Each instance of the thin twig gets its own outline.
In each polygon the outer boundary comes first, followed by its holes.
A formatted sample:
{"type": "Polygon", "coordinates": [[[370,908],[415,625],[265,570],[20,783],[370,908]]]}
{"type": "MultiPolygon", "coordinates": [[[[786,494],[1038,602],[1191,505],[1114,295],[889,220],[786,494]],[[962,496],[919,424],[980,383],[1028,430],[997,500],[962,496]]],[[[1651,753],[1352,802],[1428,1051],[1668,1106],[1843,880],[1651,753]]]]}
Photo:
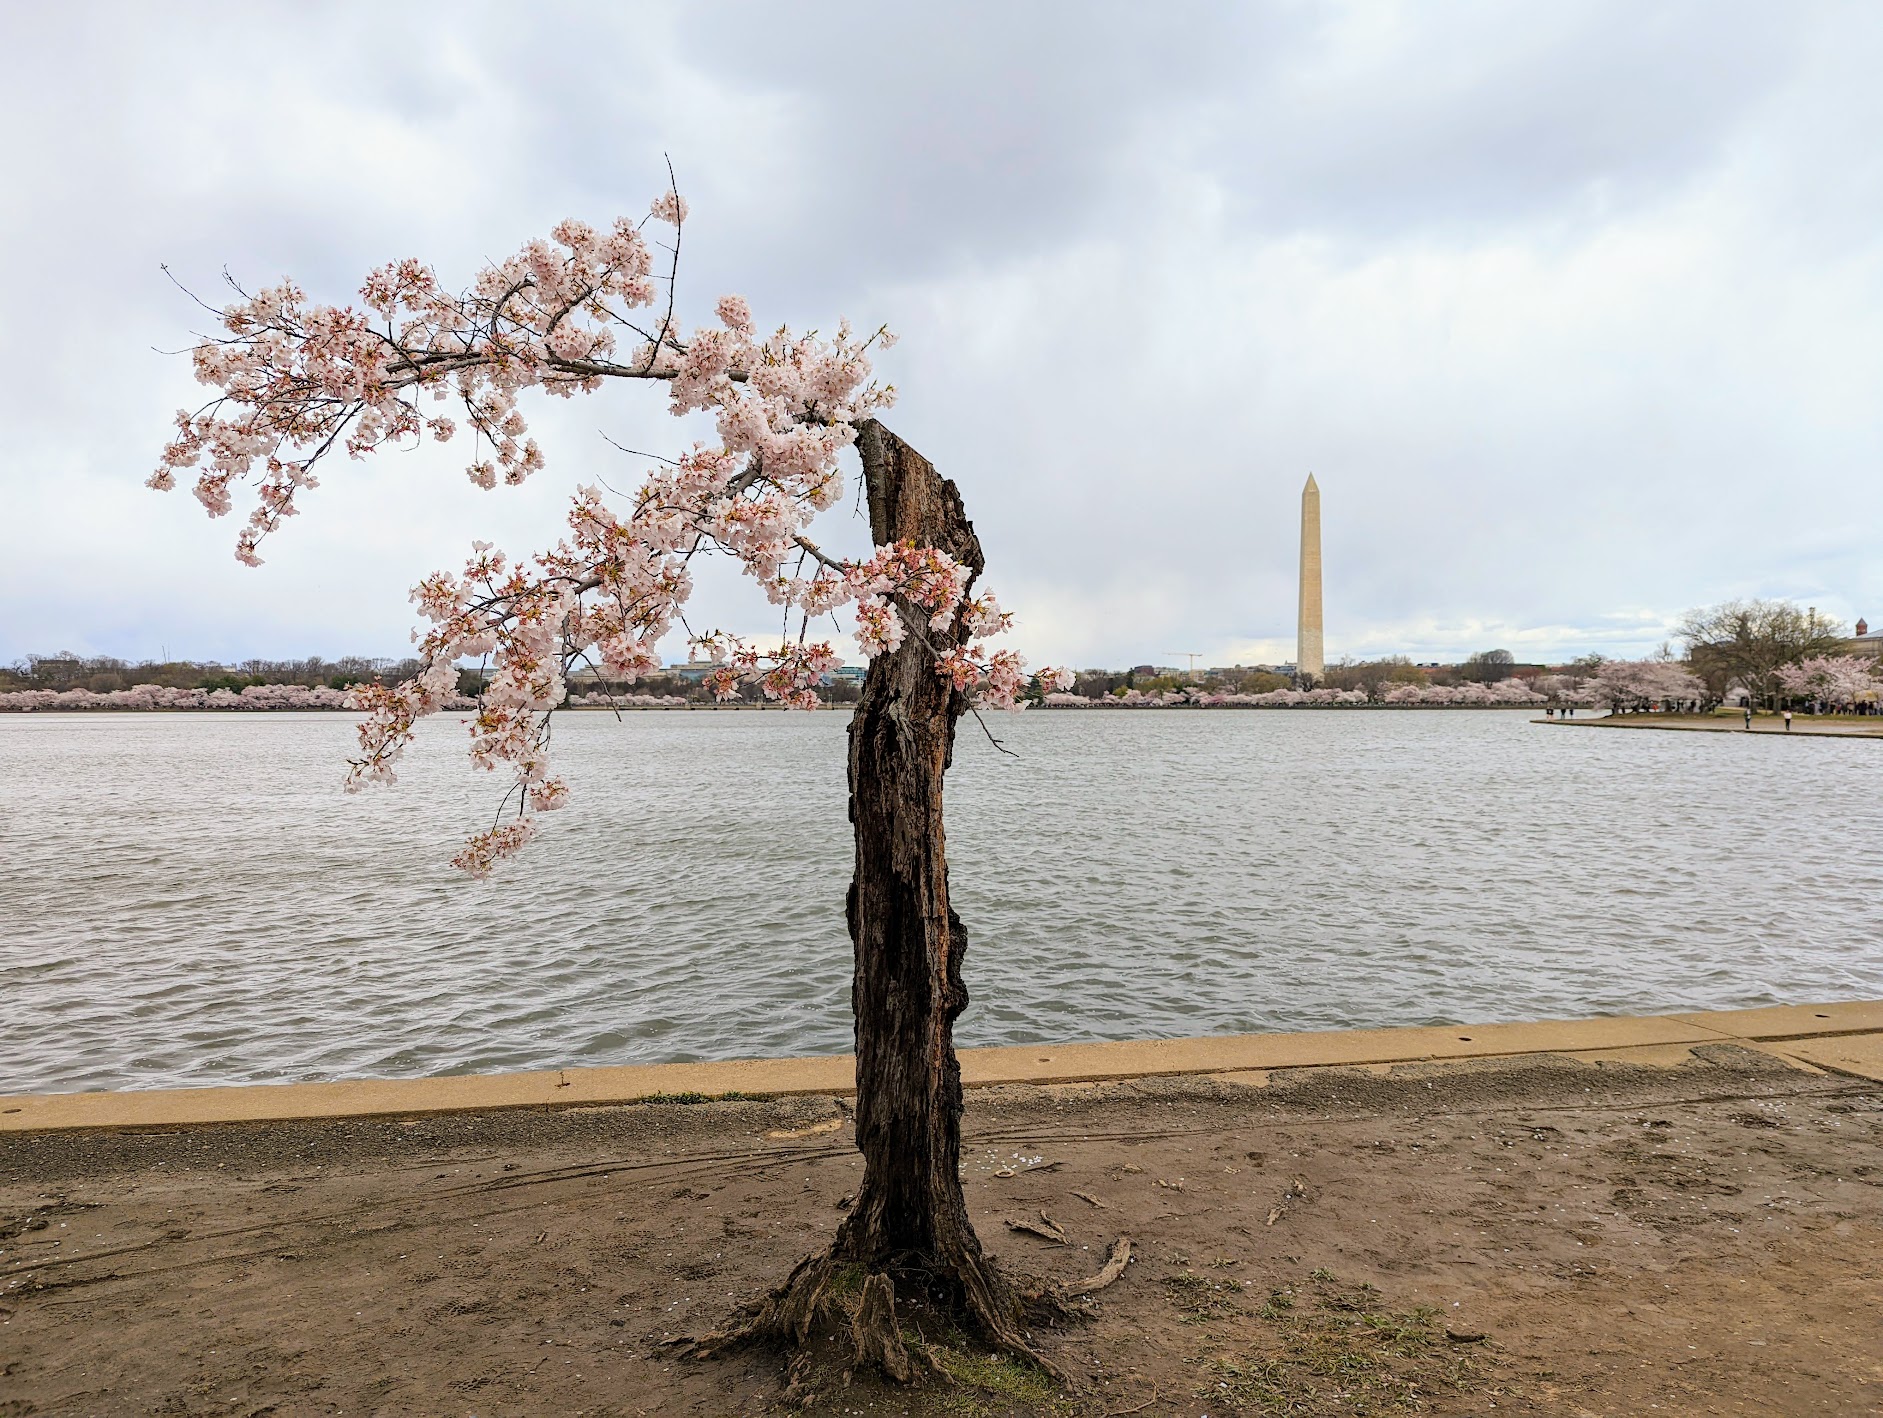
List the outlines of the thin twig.
{"type": "Polygon", "coordinates": [[[619,451],[634,456],[651,458],[673,466],[679,466],[678,461],[661,455],[634,449],[625,446],[617,442],[604,432],[597,430],[603,439],[619,451]]]}
{"type": "MultiPolygon", "coordinates": [[[[160,268],[173,285],[206,311],[221,319],[223,312],[209,305],[180,282],[171,270],[167,263],[160,263],[160,268]]],[[[236,285],[225,268],[224,277],[232,286],[236,285]]],[[[241,292],[238,285],[236,289],[241,292]]]]}
{"type": "Polygon", "coordinates": [[[989,741],[999,752],[1018,759],[1020,756],[995,737],[982,717],[978,707],[970,703],[969,711],[981,726],[989,741]]]}
{"type": "Polygon", "coordinates": [[[677,181],[670,155],[666,155],[670,181],[670,194],[675,198],[674,227],[675,233],[668,281],[669,297],[659,334],[651,344],[645,368],[648,373],[653,371],[672,325],[677,289],[677,270],[684,224],[679,211],[679,196],[677,190],[677,181]]]}
{"type": "Polygon", "coordinates": [[[818,546],[802,535],[794,535],[793,541],[806,553],[827,568],[841,573],[846,572],[851,568],[847,564],[833,559],[823,552],[818,546]]]}

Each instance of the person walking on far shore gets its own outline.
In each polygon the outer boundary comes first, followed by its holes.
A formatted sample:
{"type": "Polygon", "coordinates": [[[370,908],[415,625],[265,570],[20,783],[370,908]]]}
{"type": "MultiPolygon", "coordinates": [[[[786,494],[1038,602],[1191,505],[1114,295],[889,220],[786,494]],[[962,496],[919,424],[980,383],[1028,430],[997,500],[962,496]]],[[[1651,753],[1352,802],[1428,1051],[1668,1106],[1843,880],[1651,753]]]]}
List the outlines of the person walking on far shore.
{"type": "Polygon", "coordinates": [[[1785,731],[1789,732],[1792,727],[1792,711],[1786,709],[1783,713],[1783,718],[1785,731]]]}
{"type": "Polygon", "coordinates": [[[1744,717],[1745,729],[1749,732],[1752,726],[1753,710],[1749,700],[1744,703],[1744,717]]]}

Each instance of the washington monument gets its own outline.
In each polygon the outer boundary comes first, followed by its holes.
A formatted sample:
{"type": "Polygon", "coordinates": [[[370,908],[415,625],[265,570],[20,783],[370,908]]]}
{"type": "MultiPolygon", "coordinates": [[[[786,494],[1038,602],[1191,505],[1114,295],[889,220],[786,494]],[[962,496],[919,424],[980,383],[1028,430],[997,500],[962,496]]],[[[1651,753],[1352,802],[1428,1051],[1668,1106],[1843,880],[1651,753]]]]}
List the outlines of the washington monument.
{"type": "Polygon", "coordinates": [[[1310,473],[1302,493],[1299,604],[1296,670],[1298,678],[1319,682],[1324,676],[1320,495],[1314,478],[1310,473]]]}

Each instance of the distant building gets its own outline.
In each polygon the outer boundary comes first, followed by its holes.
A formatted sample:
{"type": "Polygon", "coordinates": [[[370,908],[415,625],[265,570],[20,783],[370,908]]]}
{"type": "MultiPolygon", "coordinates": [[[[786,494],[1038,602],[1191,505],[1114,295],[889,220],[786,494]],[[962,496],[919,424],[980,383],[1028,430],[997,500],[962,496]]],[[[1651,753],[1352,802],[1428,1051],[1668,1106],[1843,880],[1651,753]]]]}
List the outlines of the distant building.
{"type": "Polygon", "coordinates": [[[829,672],[824,677],[824,683],[847,683],[861,686],[867,675],[867,667],[843,665],[829,672]]]}
{"type": "Polygon", "coordinates": [[[1855,636],[1848,644],[1848,648],[1851,653],[1883,656],[1883,632],[1872,633],[1866,620],[1860,618],[1855,624],[1855,636]]]}
{"type": "Polygon", "coordinates": [[[714,661],[690,661],[684,662],[676,662],[669,665],[666,670],[667,674],[692,682],[702,681],[710,672],[722,667],[714,661]]]}

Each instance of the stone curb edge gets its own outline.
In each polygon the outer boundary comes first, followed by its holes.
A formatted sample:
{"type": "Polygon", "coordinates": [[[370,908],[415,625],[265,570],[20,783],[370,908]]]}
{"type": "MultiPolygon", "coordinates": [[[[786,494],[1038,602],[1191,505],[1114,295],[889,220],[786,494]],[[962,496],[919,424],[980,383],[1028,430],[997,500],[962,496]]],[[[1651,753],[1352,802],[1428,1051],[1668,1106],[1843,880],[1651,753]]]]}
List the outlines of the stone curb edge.
{"type": "MultiPolygon", "coordinates": [[[[1439,1063],[1737,1042],[1803,1065],[1883,1080],[1883,1000],[1632,1017],[966,1049],[960,1052],[967,1087],[1092,1083],[1164,1076],[1267,1073],[1293,1068],[1439,1063]]],[[[854,1092],[852,1056],[625,1066],[523,1073],[179,1089],[0,1096],[0,1135],[81,1129],[181,1128],[226,1123],[259,1123],[627,1104],[668,1095],[759,1098],[854,1092]]]]}

